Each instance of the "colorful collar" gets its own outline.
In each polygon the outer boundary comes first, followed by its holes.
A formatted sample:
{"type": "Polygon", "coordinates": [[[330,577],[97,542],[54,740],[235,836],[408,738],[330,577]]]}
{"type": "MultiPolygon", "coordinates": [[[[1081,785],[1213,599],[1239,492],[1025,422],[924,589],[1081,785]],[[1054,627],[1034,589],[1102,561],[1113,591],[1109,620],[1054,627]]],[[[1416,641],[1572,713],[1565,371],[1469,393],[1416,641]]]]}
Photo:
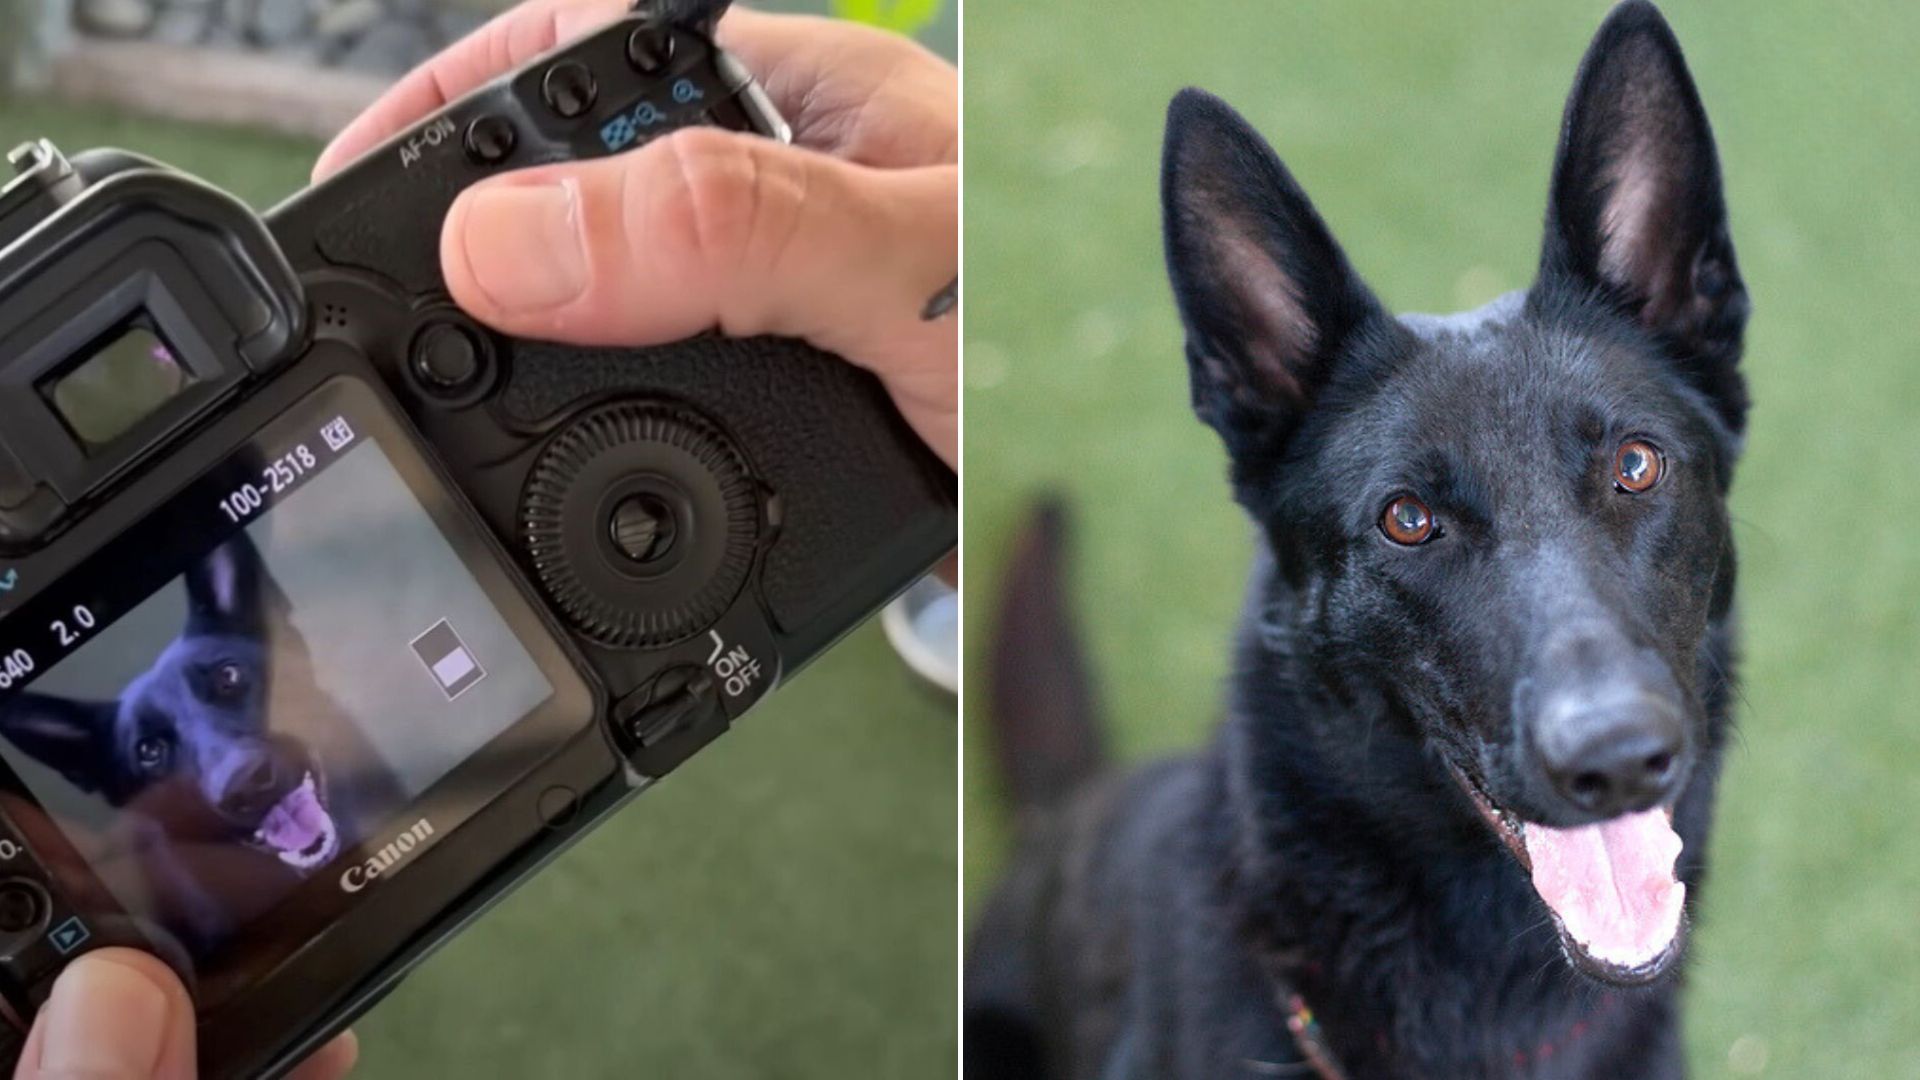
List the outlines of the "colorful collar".
{"type": "MultiPolygon", "coordinates": [[[[1288,1028],[1302,1057],[1320,1080],[1348,1080],[1348,1075],[1340,1066],[1330,1047],[1324,1029],[1302,995],[1282,982],[1279,986],[1279,995],[1288,1028]]],[[[1542,1042],[1531,1051],[1521,1049],[1514,1051],[1513,1064],[1516,1069],[1525,1069],[1532,1065],[1550,1060],[1555,1054],[1577,1042],[1591,1030],[1594,1018],[1614,1010],[1620,1003],[1619,995],[1609,992],[1602,996],[1588,1016],[1574,1022],[1564,1039],[1542,1042]]]]}
{"type": "Polygon", "coordinates": [[[1302,996],[1296,992],[1284,992],[1284,1006],[1287,1016],[1287,1025],[1294,1038],[1296,1047],[1321,1080],[1347,1080],[1346,1075],[1336,1062],[1326,1041],[1324,1033],[1314,1015],[1302,996]]]}

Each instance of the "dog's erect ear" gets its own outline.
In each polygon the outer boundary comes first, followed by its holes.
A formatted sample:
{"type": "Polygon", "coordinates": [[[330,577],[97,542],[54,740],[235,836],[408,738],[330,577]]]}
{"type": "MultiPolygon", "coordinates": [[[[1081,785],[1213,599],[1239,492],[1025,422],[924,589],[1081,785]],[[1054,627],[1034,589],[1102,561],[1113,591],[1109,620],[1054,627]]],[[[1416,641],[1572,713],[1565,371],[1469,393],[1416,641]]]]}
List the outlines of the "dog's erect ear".
{"type": "Polygon", "coordinates": [[[1749,306],[1730,238],[1718,160],[1709,123],[1675,37],[1655,6],[1631,0],[1617,7],[1601,27],[1582,64],[1566,109],[1552,180],[1542,261],[1542,277],[1561,274],[1600,290],[1670,346],[1689,381],[1709,396],[1735,433],[1743,427],[1747,398],[1736,368],[1749,306]]]}
{"type": "Polygon", "coordinates": [[[188,633],[257,635],[266,624],[264,570],[257,550],[249,539],[243,535],[227,542],[190,566],[185,574],[189,606],[188,633]]]}
{"type": "Polygon", "coordinates": [[[1210,95],[1191,89],[1177,95],[1169,108],[1162,169],[1163,222],[1169,274],[1186,331],[1194,405],[1201,417],[1218,430],[1236,455],[1253,441],[1282,437],[1310,404],[1351,333],[1381,312],[1378,304],[1355,273],[1300,186],[1260,135],[1230,107],[1210,95]]]}
{"type": "Polygon", "coordinates": [[[24,694],[0,706],[0,735],[32,759],[60,772],[84,792],[102,791],[113,766],[111,736],[118,707],[111,703],[78,702],[33,694],[24,694]]]}

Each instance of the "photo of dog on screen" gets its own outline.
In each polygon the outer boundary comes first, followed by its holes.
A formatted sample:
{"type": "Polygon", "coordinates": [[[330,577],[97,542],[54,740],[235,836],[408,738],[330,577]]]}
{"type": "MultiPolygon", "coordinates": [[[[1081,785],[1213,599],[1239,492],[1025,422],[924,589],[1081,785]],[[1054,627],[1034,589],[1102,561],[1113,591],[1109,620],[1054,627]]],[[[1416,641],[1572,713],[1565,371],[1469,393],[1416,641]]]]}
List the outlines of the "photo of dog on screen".
{"type": "MultiPolygon", "coordinates": [[[[118,901],[197,956],[210,951],[359,842],[407,800],[401,783],[316,678],[312,656],[294,620],[291,603],[272,579],[254,542],[243,533],[195,562],[184,573],[185,621],[171,640],[154,641],[149,666],[91,701],[28,691],[0,706],[0,734],[18,753],[62,778],[88,806],[105,805],[82,821],[50,804],[63,830],[118,901]]],[[[64,663],[110,672],[115,658],[90,654],[98,640],[83,647],[64,663]]],[[[147,664],[146,652],[125,660],[147,664]]]]}

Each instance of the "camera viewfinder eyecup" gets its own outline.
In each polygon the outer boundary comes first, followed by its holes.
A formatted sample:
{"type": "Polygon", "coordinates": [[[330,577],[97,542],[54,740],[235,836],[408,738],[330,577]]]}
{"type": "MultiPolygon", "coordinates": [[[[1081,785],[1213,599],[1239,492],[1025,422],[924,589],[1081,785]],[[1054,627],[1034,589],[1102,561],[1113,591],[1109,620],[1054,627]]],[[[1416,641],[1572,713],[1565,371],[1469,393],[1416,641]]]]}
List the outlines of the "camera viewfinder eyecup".
{"type": "Polygon", "coordinates": [[[16,174],[0,193],[0,388],[0,525],[0,549],[28,545],[51,535],[81,505],[121,474],[151,458],[242,386],[296,358],[305,342],[308,312],[303,286],[260,217],[232,196],[159,163],[114,150],[67,159],[48,141],[19,146],[8,158],[16,174]],[[58,409],[53,387],[96,348],[127,330],[137,319],[161,341],[180,371],[184,387],[105,444],[92,445],[58,409]],[[57,217],[58,228],[39,227],[57,217]]]}

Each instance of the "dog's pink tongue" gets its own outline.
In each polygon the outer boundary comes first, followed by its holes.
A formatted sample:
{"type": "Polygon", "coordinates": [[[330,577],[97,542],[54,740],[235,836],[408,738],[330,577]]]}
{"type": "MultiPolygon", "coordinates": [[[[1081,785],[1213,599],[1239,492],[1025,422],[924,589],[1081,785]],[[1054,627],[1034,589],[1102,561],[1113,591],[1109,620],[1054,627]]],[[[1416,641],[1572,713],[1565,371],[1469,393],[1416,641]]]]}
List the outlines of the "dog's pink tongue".
{"type": "Polygon", "coordinates": [[[281,851],[300,853],[314,847],[322,838],[330,822],[329,816],[310,785],[302,785],[283,798],[268,815],[260,829],[261,836],[267,844],[281,851]]]}
{"type": "Polygon", "coordinates": [[[1541,897],[1558,916],[1565,930],[1596,959],[1628,969],[1644,966],[1658,958],[1678,934],[1686,887],[1674,877],[1674,864],[1683,846],[1663,810],[1658,808],[1575,829],[1555,829],[1528,822],[1523,838],[1532,866],[1532,882],[1541,897]]]}

